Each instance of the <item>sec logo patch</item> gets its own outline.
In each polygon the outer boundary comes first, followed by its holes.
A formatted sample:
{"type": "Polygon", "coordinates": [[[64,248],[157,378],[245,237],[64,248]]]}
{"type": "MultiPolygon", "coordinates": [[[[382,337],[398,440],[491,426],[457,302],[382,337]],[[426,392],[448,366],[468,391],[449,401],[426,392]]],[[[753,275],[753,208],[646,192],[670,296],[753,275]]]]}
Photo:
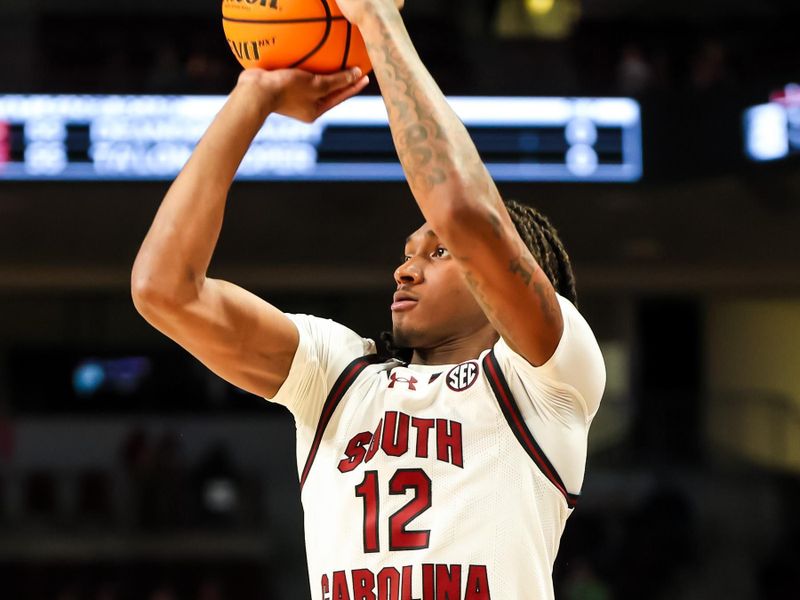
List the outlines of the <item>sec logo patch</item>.
{"type": "Polygon", "coordinates": [[[447,373],[446,380],[447,386],[454,391],[464,391],[473,385],[478,378],[479,366],[476,362],[470,361],[456,366],[447,373]]]}

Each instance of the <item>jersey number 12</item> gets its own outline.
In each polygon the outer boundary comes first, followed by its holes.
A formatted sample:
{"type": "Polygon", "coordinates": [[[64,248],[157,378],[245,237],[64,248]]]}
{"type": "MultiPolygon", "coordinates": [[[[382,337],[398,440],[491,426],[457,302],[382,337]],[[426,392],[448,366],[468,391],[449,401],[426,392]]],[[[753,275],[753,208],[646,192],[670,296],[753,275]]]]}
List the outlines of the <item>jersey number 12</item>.
{"type": "MultiPolygon", "coordinates": [[[[414,491],[414,497],[399,510],[389,517],[389,547],[390,551],[414,550],[428,548],[431,530],[407,530],[409,523],[431,507],[432,492],[430,479],[422,469],[398,469],[389,481],[389,495],[405,495],[409,489],[414,491]]],[[[363,480],[355,489],[355,496],[363,499],[364,508],[363,531],[364,553],[380,552],[379,529],[380,513],[379,490],[379,479],[377,471],[367,471],[363,480]]]]}

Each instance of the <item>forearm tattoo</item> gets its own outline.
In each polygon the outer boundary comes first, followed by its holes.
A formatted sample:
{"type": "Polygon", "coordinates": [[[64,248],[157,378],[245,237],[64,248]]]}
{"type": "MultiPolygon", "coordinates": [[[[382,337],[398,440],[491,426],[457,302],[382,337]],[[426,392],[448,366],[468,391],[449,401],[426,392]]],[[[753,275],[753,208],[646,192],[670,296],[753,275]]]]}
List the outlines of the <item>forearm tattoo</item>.
{"type": "MultiPolygon", "coordinates": [[[[519,257],[511,260],[509,266],[509,271],[514,274],[518,275],[527,287],[532,286],[539,300],[542,314],[547,322],[551,324],[557,324],[560,314],[560,309],[553,286],[533,279],[537,270],[541,271],[541,267],[529,256],[522,254],[519,257]]],[[[542,273],[545,278],[547,277],[542,273]]]]}
{"type": "Polygon", "coordinates": [[[443,106],[438,106],[440,92],[422,64],[417,60],[413,47],[405,32],[401,17],[399,15],[378,22],[376,35],[370,37],[367,45],[389,114],[392,133],[398,155],[412,189],[426,192],[451,181],[456,168],[463,165],[466,153],[471,173],[473,161],[483,166],[468,134],[442,97],[443,106]],[[470,146],[475,156],[472,161],[468,155],[470,146]]]}

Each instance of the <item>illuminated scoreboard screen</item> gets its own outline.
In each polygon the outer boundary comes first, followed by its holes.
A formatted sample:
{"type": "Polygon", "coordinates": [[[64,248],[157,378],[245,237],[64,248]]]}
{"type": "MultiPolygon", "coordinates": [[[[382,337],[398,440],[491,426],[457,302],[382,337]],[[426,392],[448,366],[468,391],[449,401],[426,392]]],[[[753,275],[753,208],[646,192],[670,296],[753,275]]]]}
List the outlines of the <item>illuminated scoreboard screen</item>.
{"type": "MultiPolygon", "coordinates": [[[[138,96],[0,95],[0,180],[169,180],[175,177],[226,98],[221,96],[138,96]]],[[[449,102],[467,127],[493,177],[499,181],[637,181],[642,175],[641,117],[639,104],[628,98],[607,98],[450,97],[449,102]]],[[[346,101],[310,125],[279,115],[270,116],[245,157],[236,177],[241,180],[384,180],[402,180],[404,176],[393,145],[382,98],[363,95],[346,101]]]]}

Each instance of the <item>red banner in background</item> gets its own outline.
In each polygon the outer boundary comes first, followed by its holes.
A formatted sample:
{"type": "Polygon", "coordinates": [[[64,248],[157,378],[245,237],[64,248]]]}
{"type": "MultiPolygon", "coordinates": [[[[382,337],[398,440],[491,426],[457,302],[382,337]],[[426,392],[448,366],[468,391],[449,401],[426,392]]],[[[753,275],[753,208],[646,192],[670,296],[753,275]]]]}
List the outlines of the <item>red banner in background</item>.
{"type": "Polygon", "coordinates": [[[10,127],[8,123],[0,121],[0,165],[7,163],[10,159],[10,127]]]}

